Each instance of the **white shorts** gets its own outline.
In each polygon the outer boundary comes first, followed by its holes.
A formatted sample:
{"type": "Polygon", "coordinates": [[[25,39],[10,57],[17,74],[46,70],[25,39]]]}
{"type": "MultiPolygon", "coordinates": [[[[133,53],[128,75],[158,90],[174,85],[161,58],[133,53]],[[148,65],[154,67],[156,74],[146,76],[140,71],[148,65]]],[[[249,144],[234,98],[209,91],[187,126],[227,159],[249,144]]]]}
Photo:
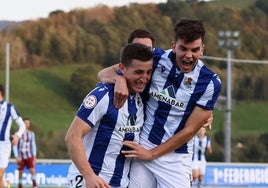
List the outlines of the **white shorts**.
{"type": "Polygon", "coordinates": [[[131,167],[130,174],[130,181],[129,188],[179,188],[177,187],[189,188],[191,187],[192,173],[192,154],[187,154],[169,153],[157,159],[150,161],[142,161],[137,159],[133,160],[131,167]]]}
{"type": "MultiPolygon", "coordinates": [[[[84,179],[82,175],[80,174],[78,174],[70,180],[68,180],[68,186],[66,187],[71,188],[79,188],[77,187],[82,188],[86,188],[84,179]]],[[[110,186],[110,188],[127,188],[125,187],[116,187],[110,186]]]]}
{"type": "Polygon", "coordinates": [[[0,168],[7,168],[9,161],[9,160],[11,153],[11,143],[6,141],[0,141],[0,168]]]}
{"type": "Polygon", "coordinates": [[[76,176],[69,180],[68,181],[68,188],[78,188],[76,187],[82,188],[86,188],[83,176],[81,174],[77,174],[76,176]]]}
{"type": "Polygon", "coordinates": [[[206,171],[206,161],[193,161],[192,166],[192,168],[197,170],[199,173],[199,174],[204,175],[205,175],[206,171]]]}

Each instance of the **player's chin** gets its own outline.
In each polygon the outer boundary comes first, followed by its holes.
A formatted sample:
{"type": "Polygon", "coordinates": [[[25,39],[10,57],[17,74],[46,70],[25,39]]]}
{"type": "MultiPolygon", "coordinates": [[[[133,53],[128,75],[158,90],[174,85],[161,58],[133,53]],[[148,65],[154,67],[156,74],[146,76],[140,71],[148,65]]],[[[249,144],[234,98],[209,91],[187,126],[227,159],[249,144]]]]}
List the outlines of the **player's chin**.
{"type": "Polygon", "coordinates": [[[136,86],[133,88],[135,92],[135,93],[139,93],[143,92],[144,88],[145,90],[145,85],[143,86],[136,86]]]}

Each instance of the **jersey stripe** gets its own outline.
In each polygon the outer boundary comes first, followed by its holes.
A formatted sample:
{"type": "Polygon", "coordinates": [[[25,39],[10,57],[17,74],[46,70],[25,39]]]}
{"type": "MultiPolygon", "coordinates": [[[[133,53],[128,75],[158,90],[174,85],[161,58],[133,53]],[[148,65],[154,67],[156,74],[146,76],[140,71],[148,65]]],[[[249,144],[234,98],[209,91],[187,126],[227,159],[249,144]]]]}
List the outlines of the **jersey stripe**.
{"type": "Polygon", "coordinates": [[[3,104],[1,106],[1,110],[0,114],[2,119],[3,117],[4,121],[3,121],[1,126],[0,141],[7,141],[8,138],[9,140],[9,132],[12,122],[11,120],[10,122],[11,112],[11,104],[7,103],[8,102],[3,102],[3,104]],[[7,110],[2,110],[2,107],[3,105],[3,108],[6,107],[5,109],[7,110]],[[8,137],[7,135],[8,133],[8,137]]]}

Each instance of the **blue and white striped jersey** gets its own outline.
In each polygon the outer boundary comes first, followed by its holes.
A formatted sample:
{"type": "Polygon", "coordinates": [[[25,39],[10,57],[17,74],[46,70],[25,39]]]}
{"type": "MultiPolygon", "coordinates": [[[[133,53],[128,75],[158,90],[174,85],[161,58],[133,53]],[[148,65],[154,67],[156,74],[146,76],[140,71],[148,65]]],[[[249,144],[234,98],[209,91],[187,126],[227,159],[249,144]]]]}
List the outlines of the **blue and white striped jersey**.
{"type": "Polygon", "coordinates": [[[211,147],[211,140],[208,136],[204,136],[203,138],[198,137],[198,136],[197,134],[194,138],[193,151],[193,161],[201,161],[205,162],[206,160],[206,156],[205,156],[207,148],[210,147],[211,147]]]}
{"type": "MultiPolygon", "coordinates": [[[[144,113],[142,100],[140,94],[130,95],[122,108],[118,109],[113,105],[114,91],[114,85],[110,84],[100,84],[95,89],[86,96],[77,113],[78,116],[92,127],[91,131],[83,137],[83,143],[85,147],[88,160],[95,173],[107,181],[110,185],[115,187],[120,186],[126,187],[129,181],[128,176],[131,159],[124,157],[121,152],[122,149],[128,149],[122,145],[122,141],[129,140],[139,143],[139,136],[141,128],[144,122],[144,113]]],[[[72,178],[75,174],[79,173],[74,164],[71,164],[67,179],[72,178]]]]}
{"type": "Polygon", "coordinates": [[[18,145],[14,146],[13,147],[13,152],[15,157],[20,157],[22,159],[27,159],[32,157],[36,157],[37,151],[37,149],[35,139],[35,133],[33,131],[27,130],[29,131],[24,132],[20,138],[18,142],[18,145]]]}
{"type": "MultiPolygon", "coordinates": [[[[3,101],[0,102],[0,141],[3,141],[10,142],[10,131],[13,120],[16,120],[21,117],[20,116],[18,112],[15,107],[11,104],[3,100],[3,101]]],[[[24,130],[25,129],[21,130],[24,131],[24,130]]]]}
{"type": "MultiPolygon", "coordinates": [[[[152,78],[143,94],[148,93],[145,112],[146,119],[141,134],[140,143],[147,148],[152,148],[164,142],[169,138],[184,128],[186,121],[195,107],[196,106],[209,110],[213,110],[221,89],[221,82],[218,76],[204,65],[202,61],[199,60],[193,70],[188,73],[184,73],[179,70],[173,62],[175,62],[175,54],[170,50],[164,50],[157,48],[154,51],[154,61],[152,78]]],[[[176,153],[192,153],[192,140],[175,150],[176,153]]]]}

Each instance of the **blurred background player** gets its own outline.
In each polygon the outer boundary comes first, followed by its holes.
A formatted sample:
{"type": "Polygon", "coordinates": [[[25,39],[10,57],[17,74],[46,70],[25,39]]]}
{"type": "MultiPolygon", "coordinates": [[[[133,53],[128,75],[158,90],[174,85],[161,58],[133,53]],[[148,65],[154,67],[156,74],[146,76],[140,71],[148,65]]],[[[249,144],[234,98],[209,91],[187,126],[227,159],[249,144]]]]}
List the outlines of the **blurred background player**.
{"type": "Polygon", "coordinates": [[[35,134],[33,131],[29,130],[30,126],[31,123],[29,118],[24,118],[24,122],[26,126],[26,130],[22,135],[18,142],[18,144],[13,146],[13,152],[15,157],[16,157],[19,173],[19,181],[18,188],[22,188],[23,187],[22,182],[23,172],[25,167],[28,169],[31,175],[32,182],[33,188],[37,188],[36,175],[35,169],[36,159],[37,150],[35,138],[35,134]]]}
{"type": "Polygon", "coordinates": [[[145,45],[151,48],[153,48],[155,40],[153,36],[148,30],[143,29],[139,28],[141,29],[136,29],[134,30],[129,34],[128,43],[140,43],[145,45]]]}
{"type": "Polygon", "coordinates": [[[1,83],[0,86],[0,188],[4,188],[4,174],[9,162],[9,160],[11,153],[11,152],[10,132],[13,119],[19,127],[19,130],[13,135],[12,136],[12,144],[15,145],[17,144],[19,138],[23,133],[25,131],[26,127],[22,119],[19,114],[14,105],[11,104],[4,100],[4,94],[5,92],[4,87],[1,83]]]}
{"type": "Polygon", "coordinates": [[[194,142],[193,151],[194,151],[193,156],[193,170],[192,168],[193,181],[194,183],[197,179],[198,181],[198,185],[197,183],[198,188],[200,188],[202,183],[202,181],[206,171],[206,153],[212,153],[211,141],[210,137],[206,136],[206,130],[203,126],[198,132],[194,138],[194,142]]]}

